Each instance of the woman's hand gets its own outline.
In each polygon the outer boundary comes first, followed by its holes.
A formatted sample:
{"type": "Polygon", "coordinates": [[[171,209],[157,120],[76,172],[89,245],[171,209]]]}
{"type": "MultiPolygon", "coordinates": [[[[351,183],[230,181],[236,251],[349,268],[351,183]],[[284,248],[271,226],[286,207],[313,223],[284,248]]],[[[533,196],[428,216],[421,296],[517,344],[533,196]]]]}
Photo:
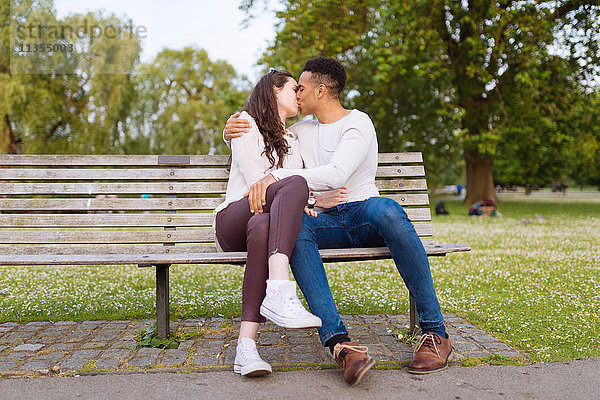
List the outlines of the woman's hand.
{"type": "Polygon", "coordinates": [[[311,209],[307,207],[304,208],[304,213],[313,217],[317,217],[317,212],[313,209],[311,209]]]}
{"type": "Polygon", "coordinates": [[[334,207],[341,203],[344,203],[348,201],[348,192],[346,187],[343,187],[339,189],[313,194],[316,200],[315,206],[322,208],[327,209],[334,207]]]}

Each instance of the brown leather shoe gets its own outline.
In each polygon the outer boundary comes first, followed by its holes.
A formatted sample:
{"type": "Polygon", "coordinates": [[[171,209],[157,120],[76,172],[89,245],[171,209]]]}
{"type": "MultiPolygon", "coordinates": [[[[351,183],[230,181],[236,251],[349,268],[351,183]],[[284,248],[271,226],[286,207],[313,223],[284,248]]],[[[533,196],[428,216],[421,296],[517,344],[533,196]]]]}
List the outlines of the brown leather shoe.
{"type": "Polygon", "coordinates": [[[423,334],[414,351],[414,357],[408,368],[408,372],[415,374],[426,374],[440,371],[447,368],[448,362],[452,359],[453,349],[449,338],[442,338],[439,334],[432,332],[428,332],[423,334]]]}
{"type": "Polygon", "coordinates": [[[345,381],[351,386],[359,382],[364,375],[376,362],[367,355],[368,348],[364,346],[361,346],[354,342],[343,342],[335,345],[333,355],[335,360],[343,371],[345,381]]]}

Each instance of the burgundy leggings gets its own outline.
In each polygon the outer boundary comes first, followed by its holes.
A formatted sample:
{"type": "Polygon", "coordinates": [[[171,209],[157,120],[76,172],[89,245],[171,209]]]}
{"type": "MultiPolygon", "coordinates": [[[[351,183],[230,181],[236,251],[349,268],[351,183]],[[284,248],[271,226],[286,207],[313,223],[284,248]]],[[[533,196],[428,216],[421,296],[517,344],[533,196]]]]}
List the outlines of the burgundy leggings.
{"type": "Polygon", "coordinates": [[[266,194],[266,204],[263,208],[263,213],[255,214],[250,212],[248,198],[243,198],[230,204],[216,215],[216,237],[221,247],[225,252],[232,251],[248,251],[243,284],[242,299],[242,321],[264,322],[265,318],[260,315],[260,307],[265,296],[266,284],[269,275],[268,262],[269,256],[277,252],[291,256],[301,225],[303,210],[306,205],[308,197],[308,188],[306,180],[299,176],[294,175],[275,182],[268,187],[266,194]]]}

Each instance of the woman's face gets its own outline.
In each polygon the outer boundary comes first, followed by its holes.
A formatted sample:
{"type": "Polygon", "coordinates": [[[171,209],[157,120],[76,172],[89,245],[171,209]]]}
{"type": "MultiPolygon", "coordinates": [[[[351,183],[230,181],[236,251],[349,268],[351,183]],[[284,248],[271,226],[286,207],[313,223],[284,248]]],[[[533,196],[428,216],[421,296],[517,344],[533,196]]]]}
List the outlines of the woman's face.
{"type": "Polygon", "coordinates": [[[293,78],[289,78],[285,84],[282,88],[274,88],[276,95],[277,99],[277,103],[280,116],[287,118],[292,117],[297,115],[298,111],[298,107],[296,95],[297,87],[297,82],[293,78]]]}

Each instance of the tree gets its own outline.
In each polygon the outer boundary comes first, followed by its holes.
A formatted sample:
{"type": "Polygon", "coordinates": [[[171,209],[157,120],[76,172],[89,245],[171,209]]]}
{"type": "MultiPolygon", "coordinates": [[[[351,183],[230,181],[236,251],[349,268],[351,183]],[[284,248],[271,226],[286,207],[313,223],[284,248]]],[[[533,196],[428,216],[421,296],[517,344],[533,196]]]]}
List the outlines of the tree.
{"type": "Polygon", "coordinates": [[[151,152],[158,153],[204,154],[225,151],[222,135],[224,122],[233,111],[241,109],[248,94],[247,90],[237,88],[249,85],[245,78],[238,78],[232,66],[223,61],[212,62],[204,50],[187,47],[182,50],[164,49],[153,62],[140,68],[136,90],[140,94],[131,118],[131,123],[135,126],[137,134],[133,136],[130,145],[134,147],[145,141],[151,152]]]}
{"type": "Polygon", "coordinates": [[[74,14],[60,21],[56,19],[52,1],[14,1],[11,9],[9,0],[2,0],[2,13],[9,18],[3,20],[2,35],[3,47],[0,60],[1,73],[0,78],[0,112],[4,116],[2,125],[3,151],[9,153],[25,152],[36,153],[104,153],[117,152],[126,132],[125,118],[129,114],[131,102],[135,95],[133,77],[141,49],[138,37],[125,35],[114,37],[107,36],[93,37],[89,30],[86,35],[74,34],[64,37],[52,34],[54,27],[101,26],[122,26],[127,23],[114,16],[100,13],[74,14]],[[37,35],[42,35],[42,42],[69,44],[73,46],[73,51],[57,52],[40,52],[21,55],[14,51],[17,43],[38,43],[37,35]],[[18,24],[47,27],[43,31],[35,27],[33,37],[27,29],[17,30],[18,24]],[[12,36],[8,35],[12,24],[12,36]]]}
{"type": "MultiPolygon", "coordinates": [[[[281,65],[298,70],[304,59],[319,54],[335,56],[348,68],[350,85],[345,96],[351,96],[353,104],[362,105],[375,121],[383,147],[404,148],[415,139],[430,147],[429,151],[452,150],[455,143],[460,144],[466,167],[468,192],[465,202],[489,199],[496,200],[491,160],[500,144],[505,138],[501,135],[514,123],[511,116],[530,112],[520,107],[517,101],[506,103],[503,99],[516,91],[529,99],[535,98],[544,87],[549,72],[546,68],[553,51],[572,65],[571,78],[581,81],[592,78],[600,64],[598,49],[600,21],[600,7],[596,1],[571,0],[559,1],[495,1],[471,0],[455,1],[361,0],[317,2],[306,0],[284,1],[284,9],[276,14],[281,21],[278,34],[261,61],[271,65],[281,65]]],[[[248,0],[241,7],[250,10],[257,2],[248,0]]],[[[551,103],[561,99],[550,98],[551,103]]]]}

